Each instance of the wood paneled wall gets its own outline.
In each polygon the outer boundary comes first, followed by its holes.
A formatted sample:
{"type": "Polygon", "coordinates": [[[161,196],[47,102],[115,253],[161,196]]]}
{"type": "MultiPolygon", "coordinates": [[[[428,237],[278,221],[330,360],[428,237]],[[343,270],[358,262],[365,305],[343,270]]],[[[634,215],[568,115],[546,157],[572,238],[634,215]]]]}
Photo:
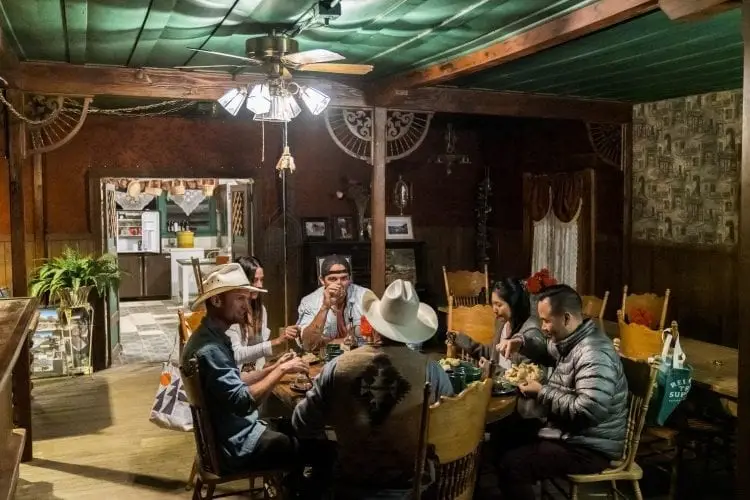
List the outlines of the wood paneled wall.
{"type": "MultiPolygon", "coordinates": [[[[456,269],[476,269],[475,215],[477,186],[489,165],[494,188],[490,226],[492,276],[527,276],[530,270],[521,253],[523,217],[521,190],[523,171],[542,172],[581,168],[577,158],[592,154],[583,122],[437,114],[421,147],[407,158],[387,164],[388,214],[397,214],[390,192],[400,175],[413,186],[413,201],[405,212],[413,217],[416,238],[425,241],[427,284],[435,295],[442,298],[442,265],[456,269]],[[469,155],[472,164],[453,166],[453,173],[448,176],[444,165],[434,164],[434,156],[445,151],[446,123],[452,123],[457,135],[457,151],[469,155]]],[[[37,235],[31,246],[30,263],[45,254],[56,256],[68,245],[87,251],[94,251],[88,209],[88,173],[149,177],[188,176],[253,177],[260,203],[256,254],[264,256],[268,286],[280,291],[281,275],[280,252],[273,252],[275,233],[270,224],[280,215],[280,187],[274,167],[281,148],[280,126],[266,125],[264,148],[259,124],[246,119],[195,119],[172,117],[126,118],[91,115],[73,141],[46,156],[43,175],[45,236],[37,235]]],[[[334,193],[344,187],[344,177],[369,183],[371,166],[340,151],[329,137],[322,117],[313,118],[303,114],[289,126],[289,141],[298,169],[290,179],[291,214],[297,218],[355,215],[352,201],[338,199],[334,193]]],[[[269,294],[267,307],[273,328],[281,315],[280,293],[269,294]]],[[[7,205],[7,171],[0,173],[0,206],[7,205]]],[[[0,274],[0,282],[9,279],[9,251],[0,274]]],[[[33,203],[27,208],[29,233],[33,235],[33,203]]],[[[620,267],[615,259],[601,266],[606,270],[620,267]]],[[[0,218],[0,235],[7,233],[7,219],[0,218]]],[[[297,272],[291,268],[290,279],[294,280],[297,272]]],[[[27,186],[34,184],[29,172],[27,186]]]]}
{"type": "MultiPolygon", "coordinates": [[[[662,294],[666,288],[672,289],[667,319],[679,321],[680,333],[693,338],[736,347],[738,339],[737,279],[738,265],[735,253],[719,249],[705,249],[682,246],[656,246],[633,241],[632,250],[631,277],[630,292],[635,293],[652,292],[662,294]]],[[[615,303],[619,305],[622,299],[615,294],[615,303]]]]}

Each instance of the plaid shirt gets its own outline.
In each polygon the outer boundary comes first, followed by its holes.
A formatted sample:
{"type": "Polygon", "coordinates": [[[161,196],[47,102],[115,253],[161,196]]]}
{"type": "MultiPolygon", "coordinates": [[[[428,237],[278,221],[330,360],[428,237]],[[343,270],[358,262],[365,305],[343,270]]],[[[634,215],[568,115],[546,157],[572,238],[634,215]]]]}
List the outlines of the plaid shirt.
{"type": "MultiPolygon", "coordinates": [[[[344,319],[347,325],[352,325],[355,329],[355,335],[360,346],[366,343],[365,339],[361,335],[359,329],[362,313],[362,299],[367,289],[352,283],[348,286],[347,295],[347,299],[344,311],[344,319]]],[[[313,320],[320,310],[323,304],[323,287],[319,287],[315,291],[304,297],[300,303],[298,310],[298,318],[297,325],[304,330],[313,320]]],[[[337,321],[335,312],[329,310],[327,315],[322,334],[326,337],[332,339],[337,337],[338,333],[337,321]]]]}

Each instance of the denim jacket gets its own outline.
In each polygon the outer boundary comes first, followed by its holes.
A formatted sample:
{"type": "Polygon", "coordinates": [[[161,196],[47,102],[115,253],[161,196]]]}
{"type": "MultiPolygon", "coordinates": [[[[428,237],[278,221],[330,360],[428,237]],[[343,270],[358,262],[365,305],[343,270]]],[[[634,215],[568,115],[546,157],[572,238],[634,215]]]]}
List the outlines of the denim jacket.
{"type": "Polygon", "coordinates": [[[204,396],[206,409],[215,435],[215,439],[223,472],[228,472],[242,467],[242,463],[251,455],[261,435],[266,428],[266,424],[259,420],[258,404],[250,393],[248,387],[240,378],[240,372],[235,361],[230,339],[225,333],[223,327],[207,316],[197,330],[189,339],[184,349],[182,360],[183,364],[194,357],[198,360],[201,387],[204,396]]]}

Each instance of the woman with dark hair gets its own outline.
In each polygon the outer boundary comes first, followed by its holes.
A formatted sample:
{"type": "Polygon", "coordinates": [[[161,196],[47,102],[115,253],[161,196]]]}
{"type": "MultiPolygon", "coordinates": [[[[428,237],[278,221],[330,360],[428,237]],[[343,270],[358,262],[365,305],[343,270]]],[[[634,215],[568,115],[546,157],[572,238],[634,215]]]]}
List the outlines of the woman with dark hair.
{"type": "MultiPolygon", "coordinates": [[[[287,327],[283,335],[271,340],[268,326],[266,309],[262,302],[262,294],[258,292],[252,292],[249,304],[249,311],[245,323],[233,325],[227,330],[226,334],[231,340],[236,363],[241,370],[245,365],[254,363],[257,370],[261,370],[265,364],[265,356],[271,356],[274,348],[288,341],[295,341],[298,333],[298,327],[294,326],[287,327]]],[[[241,266],[252,286],[263,290],[264,274],[262,265],[258,258],[253,256],[243,256],[235,260],[241,266]]]]}
{"type": "Polygon", "coordinates": [[[494,283],[491,299],[491,304],[497,319],[497,329],[491,344],[479,344],[465,334],[456,332],[455,345],[476,359],[484,358],[496,362],[507,359],[512,351],[510,346],[515,343],[525,346],[525,351],[540,352],[546,352],[546,340],[540,329],[538,321],[535,316],[531,314],[529,293],[521,280],[511,278],[505,278],[494,283]]]}

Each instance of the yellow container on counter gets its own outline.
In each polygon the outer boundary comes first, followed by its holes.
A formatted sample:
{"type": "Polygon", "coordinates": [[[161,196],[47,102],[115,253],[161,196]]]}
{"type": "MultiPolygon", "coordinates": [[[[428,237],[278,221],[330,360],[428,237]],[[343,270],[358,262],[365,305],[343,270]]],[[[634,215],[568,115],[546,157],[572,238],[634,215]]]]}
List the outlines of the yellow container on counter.
{"type": "Polygon", "coordinates": [[[194,248],[194,232],[190,231],[178,231],[177,234],[177,246],[180,248],[194,248]]]}

